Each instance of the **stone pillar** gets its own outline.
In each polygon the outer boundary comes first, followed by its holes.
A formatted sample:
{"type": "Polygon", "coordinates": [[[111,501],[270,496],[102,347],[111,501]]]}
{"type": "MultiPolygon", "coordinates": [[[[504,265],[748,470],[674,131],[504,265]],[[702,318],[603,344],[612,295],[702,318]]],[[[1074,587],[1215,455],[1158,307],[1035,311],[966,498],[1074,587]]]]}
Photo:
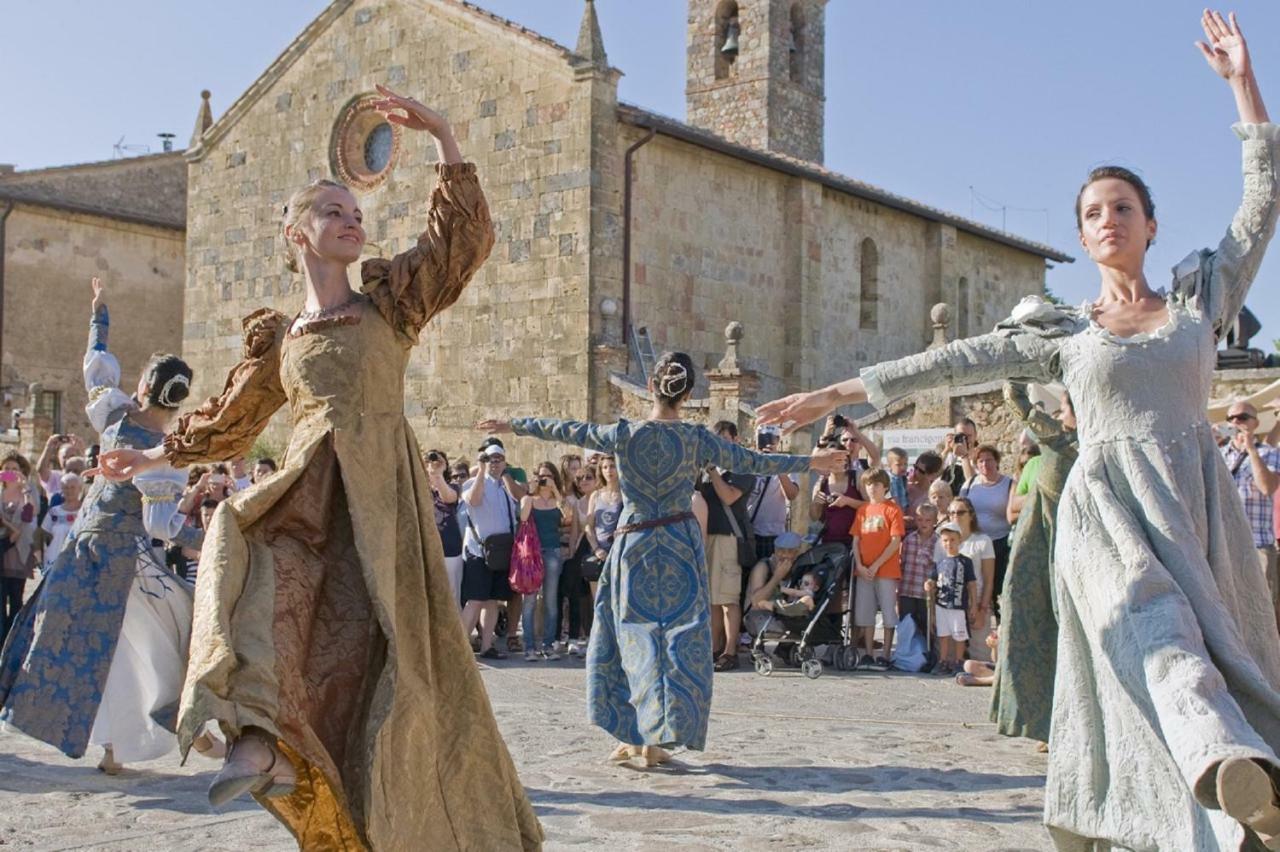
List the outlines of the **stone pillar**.
{"type": "Polygon", "coordinates": [[[932,325],[932,339],[927,349],[935,349],[946,345],[950,340],[947,329],[951,319],[951,314],[949,306],[943,302],[933,305],[930,314],[932,325]]]}
{"type": "Polygon", "coordinates": [[[728,420],[737,424],[740,436],[753,435],[754,425],[752,417],[742,411],[742,404],[752,405],[756,400],[760,387],[760,378],[757,372],[743,367],[738,358],[738,347],[745,334],[741,323],[735,321],[728,324],[725,329],[726,353],[715,370],[708,371],[710,406],[708,418],[711,423],[721,420],[728,420]]]}
{"type": "Polygon", "coordinates": [[[49,438],[54,432],[54,425],[52,419],[48,416],[34,413],[32,404],[27,407],[18,418],[19,441],[18,450],[34,465],[49,438]]]}

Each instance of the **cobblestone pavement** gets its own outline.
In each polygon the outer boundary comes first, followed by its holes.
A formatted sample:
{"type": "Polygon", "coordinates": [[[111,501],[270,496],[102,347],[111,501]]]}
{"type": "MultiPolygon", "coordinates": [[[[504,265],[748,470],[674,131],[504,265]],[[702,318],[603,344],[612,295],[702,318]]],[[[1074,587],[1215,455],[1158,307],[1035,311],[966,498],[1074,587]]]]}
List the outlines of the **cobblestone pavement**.
{"type": "MultiPolygon", "coordinates": [[[[786,669],[764,678],[747,669],[717,675],[708,751],[678,754],[673,768],[651,771],[607,764],[608,737],[586,724],[581,661],[535,664],[505,660],[483,671],[502,730],[547,833],[547,849],[672,850],[1034,850],[1051,846],[1040,822],[1046,760],[1029,741],[999,737],[986,719],[990,690],[958,687],[946,680],[913,675],[833,672],[812,681],[786,669]]],[[[287,833],[251,801],[238,802],[222,813],[211,813],[203,795],[216,764],[195,756],[182,768],[171,755],[108,778],[94,770],[98,753],[77,762],[14,732],[0,733],[0,848],[30,850],[289,850],[295,848],[287,833]]]]}

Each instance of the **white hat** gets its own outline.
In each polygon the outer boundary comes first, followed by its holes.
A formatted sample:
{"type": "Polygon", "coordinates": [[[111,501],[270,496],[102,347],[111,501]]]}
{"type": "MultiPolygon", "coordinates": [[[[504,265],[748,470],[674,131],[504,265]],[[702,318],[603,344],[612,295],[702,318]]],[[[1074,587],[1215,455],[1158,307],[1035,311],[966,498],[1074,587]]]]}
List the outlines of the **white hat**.
{"type": "Polygon", "coordinates": [[[485,449],[482,454],[487,458],[501,457],[505,458],[505,451],[500,445],[492,444],[485,449]]]}
{"type": "Polygon", "coordinates": [[[937,531],[938,533],[947,532],[952,532],[958,535],[963,535],[963,532],[959,526],[959,525],[954,522],[948,521],[938,526],[937,531]]]}

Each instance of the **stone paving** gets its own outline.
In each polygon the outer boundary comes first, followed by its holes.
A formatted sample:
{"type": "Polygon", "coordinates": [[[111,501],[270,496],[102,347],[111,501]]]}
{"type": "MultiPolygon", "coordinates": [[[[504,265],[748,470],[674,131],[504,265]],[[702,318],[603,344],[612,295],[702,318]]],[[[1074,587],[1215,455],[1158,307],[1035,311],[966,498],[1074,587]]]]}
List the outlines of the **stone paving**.
{"type": "MultiPolygon", "coordinates": [[[[608,764],[609,739],[586,723],[581,661],[529,664],[512,660],[484,668],[483,674],[508,743],[547,833],[547,850],[916,850],[1037,850],[1051,847],[1040,821],[1046,758],[1028,741],[1000,737],[985,720],[989,689],[960,688],[946,680],[914,675],[834,672],[812,681],[783,668],[767,679],[747,669],[717,675],[708,751],[678,754],[674,767],[652,771],[608,764]]],[[[195,756],[182,768],[171,755],[109,778],[94,770],[98,754],[75,762],[17,733],[0,732],[0,848],[28,850],[289,850],[295,848],[288,834],[251,801],[238,802],[222,813],[211,813],[203,795],[217,764],[195,756]]]]}

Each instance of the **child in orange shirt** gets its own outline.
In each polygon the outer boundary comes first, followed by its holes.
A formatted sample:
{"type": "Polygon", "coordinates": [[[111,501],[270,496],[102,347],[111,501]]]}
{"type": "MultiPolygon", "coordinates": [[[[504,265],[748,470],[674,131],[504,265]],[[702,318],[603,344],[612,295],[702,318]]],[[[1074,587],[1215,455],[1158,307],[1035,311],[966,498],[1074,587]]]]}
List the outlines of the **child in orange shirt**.
{"type": "Polygon", "coordinates": [[[860,481],[864,493],[870,502],[858,508],[850,533],[853,537],[852,550],[856,579],[855,583],[854,624],[861,629],[864,652],[856,668],[887,671],[897,621],[896,600],[901,571],[899,547],[905,534],[905,520],[901,508],[890,496],[890,479],[888,474],[879,468],[862,473],[860,481]],[[881,612],[884,626],[883,654],[874,657],[874,636],[877,608],[881,612]]]}

